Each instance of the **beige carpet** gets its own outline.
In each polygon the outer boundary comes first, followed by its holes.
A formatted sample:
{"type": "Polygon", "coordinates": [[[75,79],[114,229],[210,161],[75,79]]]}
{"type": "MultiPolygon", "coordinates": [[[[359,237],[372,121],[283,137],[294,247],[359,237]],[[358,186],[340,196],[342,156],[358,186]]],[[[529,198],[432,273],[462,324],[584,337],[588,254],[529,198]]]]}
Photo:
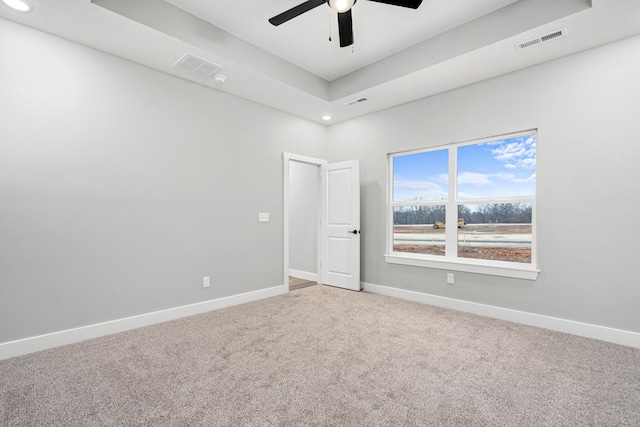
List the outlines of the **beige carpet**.
{"type": "Polygon", "coordinates": [[[640,350],[361,292],[352,292],[324,286],[311,286],[285,295],[0,362],[0,426],[509,426],[640,426],[640,350]]]}

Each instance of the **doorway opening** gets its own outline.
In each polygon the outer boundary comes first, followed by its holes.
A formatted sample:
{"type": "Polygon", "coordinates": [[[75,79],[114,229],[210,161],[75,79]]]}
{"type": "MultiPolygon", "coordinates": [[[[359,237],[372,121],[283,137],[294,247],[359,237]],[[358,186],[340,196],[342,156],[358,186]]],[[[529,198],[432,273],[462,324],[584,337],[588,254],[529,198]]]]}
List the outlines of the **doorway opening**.
{"type": "Polygon", "coordinates": [[[320,215],[321,197],[320,166],[327,163],[326,160],[297,155],[285,152],[283,156],[284,164],[283,173],[284,193],[284,284],[291,290],[309,286],[310,283],[321,283],[320,258],[320,236],[321,230],[320,215]]]}
{"type": "Polygon", "coordinates": [[[314,280],[318,283],[358,291],[362,289],[360,278],[360,198],[359,165],[358,160],[343,161],[329,164],[324,160],[284,153],[283,181],[284,205],[284,285],[288,286],[288,279],[290,275],[308,280],[314,280]],[[305,258],[299,262],[299,257],[305,258]],[[300,199],[307,200],[299,203],[300,199]]]}

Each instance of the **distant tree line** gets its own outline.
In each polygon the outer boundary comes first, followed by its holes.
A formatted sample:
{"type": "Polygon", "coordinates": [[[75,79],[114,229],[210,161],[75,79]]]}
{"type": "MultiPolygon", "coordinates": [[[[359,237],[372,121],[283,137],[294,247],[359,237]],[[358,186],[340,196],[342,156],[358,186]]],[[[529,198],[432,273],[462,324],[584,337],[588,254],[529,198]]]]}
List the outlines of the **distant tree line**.
{"type": "MultiPolygon", "coordinates": [[[[466,224],[491,223],[531,223],[532,219],[532,205],[527,203],[502,203],[500,204],[492,204],[474,205],[473,211],[468,207],[464,205],[458,205],[458,218],[464,218],[466,224]]],[[[441,205],[435,206],[410,206],[402,207],[394,211],[394,224],[399,225],[422,224],[431,224],[445,221],[445,206],[441,205]]]]}

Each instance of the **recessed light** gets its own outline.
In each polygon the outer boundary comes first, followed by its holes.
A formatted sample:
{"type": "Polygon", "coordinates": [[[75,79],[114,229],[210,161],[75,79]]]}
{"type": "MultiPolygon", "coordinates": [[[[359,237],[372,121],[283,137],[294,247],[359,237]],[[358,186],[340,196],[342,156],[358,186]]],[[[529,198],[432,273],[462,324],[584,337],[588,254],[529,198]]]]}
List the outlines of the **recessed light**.
{"type": "Polygon", "coordinates": [[[227,77],[226,76],[221,74],[218,74],[214,76],[214,81],[217,83],[221,83],[221,84],[226,82],[227,77]]]}
{"type": "Polygon", "coordinates": [[[27,12],[31,10],[32,9],[31,5],[24,0],[2,0],[4,4],[10,7],[15,10],[22,12],[27,12]]]}
{"type": "Polygon", "coordinates": [[[323,118],[321,119],[326,121],[331,120],[332,117],[329,115],[324,115],[321,117],[323,118]]]}

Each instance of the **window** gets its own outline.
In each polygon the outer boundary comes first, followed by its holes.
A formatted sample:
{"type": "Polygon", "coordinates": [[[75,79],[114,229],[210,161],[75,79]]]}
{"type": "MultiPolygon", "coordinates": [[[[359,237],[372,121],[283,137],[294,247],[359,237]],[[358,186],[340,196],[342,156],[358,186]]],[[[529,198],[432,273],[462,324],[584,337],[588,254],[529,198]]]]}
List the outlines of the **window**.
{"type": "Polygon", "coordinates": [[[536,152],[537,134],[534,130],[503,136],[389,155],[389,177],[388,244],[386,258],[388,262],[531,279],[537,278],[535,240],[536,152]]]}

